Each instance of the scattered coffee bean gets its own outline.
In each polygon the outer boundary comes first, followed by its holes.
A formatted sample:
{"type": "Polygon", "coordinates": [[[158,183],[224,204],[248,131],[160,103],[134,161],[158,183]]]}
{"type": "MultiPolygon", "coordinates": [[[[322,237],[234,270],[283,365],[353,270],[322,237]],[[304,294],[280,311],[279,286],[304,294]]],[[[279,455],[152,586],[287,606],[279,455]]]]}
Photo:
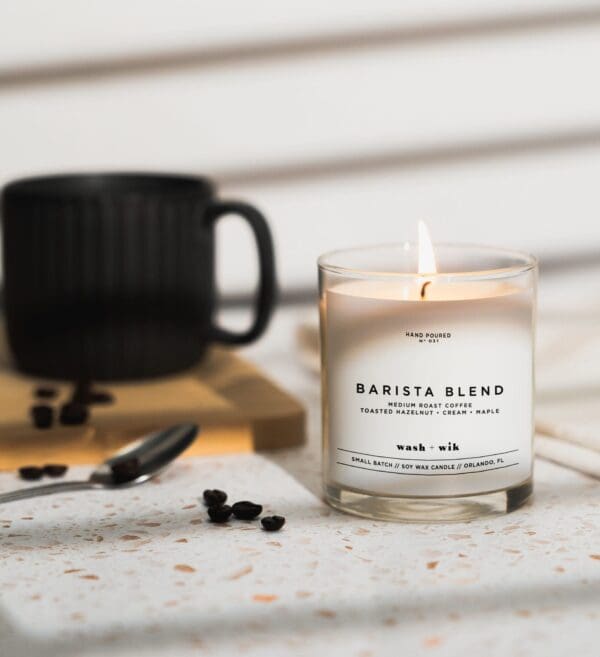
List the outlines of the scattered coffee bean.
{"type": "Polygon", "coordinates": [[[35,427],[39,429],[46,429],[52,426],[54,418],[54,411],[51,406],[44,404],[39,404],[31,407],[30,411],[35,427]]]}
{"type": "Polygon", "coordinates": [[[262,506],[249,501],[240,501],[233,504],[232,511],[235,517],[242,520],[251,520],[259,516],[262,511],[262,506]]]}
{"type": "Polygon", "coordinates": [[[66,473],[68,468],[67,465],[59,464],[46,464],[43,468],[44,474],[50,477],[62,477],[66,473]]]}
{"type": "Polygon", "coordinates": [[[228,521],[232,513],[232,507],[228,505],[219,505],[217,506],[210,506],[208,509],[208,514],[212,522],[217,523],[224,523],[228,521]]]}
{"type": "Polygon", "coordinates": [[[27,480],[39,480],[43,475],[43,469],[39,467],[35,466],[27,466],[19,468],[19,475],[22,479],[27,480]]]}
{"type": "Polygon", "coordinates": [[[86,406],[77,402],[68,402],[61,407],[60,418],[61,425],[78,425],[83,424],[87,421],[89,413],[86,406]]]}
{"type": "Polygon", "coordinates": [[[87,405],[89,402],[90,393],[91,389],[91,383],[86,380],[75,382],[73,392],[71,396],[71,401],[78,404],[87,405]]]}
{"type": "Polygon", "coordinates": [[[226,502],[227,498],[227,494],[223,491],[218,489],[208,489],[203,492],[203,497],[206,505],[210,507],[211,506],[222,505],[226,502]]]}
{"type": "Polygon", "coordinates": [[[48,386],[40,386],[35,389],[34,393],[36,397],[46,399],[51,399],[55,398],[58,394],[58,390],[56,388],[48,386]]]}
{"type": "Polygon", "coordinates": [[[278,531],[284,526],[285,522],[285,517],[276,515],[274,516],[269,516],[261,518],[261,523],[264,530],[269,531],[278,531]]]}
{"type": "Polygon", "coordinates": [[[140,474],[140,463],[138,458],[131,458],[117,462],[111,465],[111,469],[113,482],[117,484],[130,482],[137,478],[140,474]]]}
{"type": "Polygon", "coordinates": [[[85,405],[104,404],[109,404],[114,402],[114,396],[107,391],[94,390],[90,381],[81,381],[75,384],[75,388],[70,401],[85,405]]]}
{"type": "Polygon", "coordinates": [[[114,396],[110,392],[106,391],[91,391],[88,403],[91,404],[110,404],[114,403],[114,396]]]}

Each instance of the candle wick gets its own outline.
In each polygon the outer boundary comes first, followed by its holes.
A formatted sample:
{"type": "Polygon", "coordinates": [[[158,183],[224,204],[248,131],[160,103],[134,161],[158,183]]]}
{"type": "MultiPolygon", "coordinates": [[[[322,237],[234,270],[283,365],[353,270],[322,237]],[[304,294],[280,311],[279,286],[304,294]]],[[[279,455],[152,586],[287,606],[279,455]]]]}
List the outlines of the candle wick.
{"type": "Polygon", "coordinates": [[[424,282],[421,288],[420,295],[421,299],[424,299],[426,294],[426,287],[431,284],[431,281],[428,281],[424,282]]]}

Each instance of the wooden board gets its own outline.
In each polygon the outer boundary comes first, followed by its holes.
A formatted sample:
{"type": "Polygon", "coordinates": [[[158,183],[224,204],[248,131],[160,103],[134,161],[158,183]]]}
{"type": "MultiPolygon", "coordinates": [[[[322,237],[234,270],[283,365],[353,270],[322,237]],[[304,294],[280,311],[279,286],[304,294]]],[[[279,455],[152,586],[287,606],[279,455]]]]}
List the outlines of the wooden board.
{"type": "Polygon", "coordinates": [[[114,404],[90,406],[90,419],[85,426],[67,427],[55,422],[51,429],[39,430],[33,426],[30,416],[30,407],[39,401],[33,395],[36,385],[50,383],[60,389],[59,398],[50,401],[58,413],[59,406],[72,395],[73,387],[69,382],[48,382],[20,375],[7,363],[0,364],[0,469],[13,469],[22,465],[54,462],[67,464],[96,463],[132,439],[151,431],[181,422],[195,422],[201,425],[201,434],[185,455],[215,454],[287,447],[300,444],[304,441],[305,415],[303,407],[292,397],[263,375],[260,370],[242,359],[230,350],[214,348],[198,367],[176,376],[144,382],[99,384],[98,389],[111,391],[115,399],[114,404]]]}

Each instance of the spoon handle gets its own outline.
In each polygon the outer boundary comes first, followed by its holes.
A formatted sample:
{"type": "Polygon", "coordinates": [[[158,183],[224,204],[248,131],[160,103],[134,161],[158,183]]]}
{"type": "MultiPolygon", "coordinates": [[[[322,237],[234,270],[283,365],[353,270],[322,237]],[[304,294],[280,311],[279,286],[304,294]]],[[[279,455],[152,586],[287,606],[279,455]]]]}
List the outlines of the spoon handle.
{"type": "Polygon", "coordinates": [[[90,489],[95,486],[89,481],[68,481],[66,482],[59,482],[37,486],[0,494],[0,503],[10,502],[47,495],[55,493],[59,493],[90,489]]]}

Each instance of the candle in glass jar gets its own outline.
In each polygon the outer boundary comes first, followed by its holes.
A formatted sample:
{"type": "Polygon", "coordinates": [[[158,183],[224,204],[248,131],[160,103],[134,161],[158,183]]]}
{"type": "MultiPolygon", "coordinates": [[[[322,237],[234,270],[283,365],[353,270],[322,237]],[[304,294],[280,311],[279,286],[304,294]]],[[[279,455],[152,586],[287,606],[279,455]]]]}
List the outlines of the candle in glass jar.
{"type": "MultiPolygon", "coordinates": [[[[321,259],[321,323],[323,382],[324,473],[326,496],[333,505],[362,515],[413,520],[464,519],[489,511],[508,510],[525,500],[531,490],[533,406],[533,316],[535,292],[535,262],[524,257],[493,252],[471,253],[465,260],[479,260],[483,270],[458,272],[436,274],[429,258],[429,269],[415,273],[390,271],[394,247],[388,247],[357,259],[372,259],[368,270],[349,266],[358,253],[334,254],[321,259]],[[385,261],[378,272],[377,258],[385,261]]],[[[467,247],[443,247],[441,252],[455,267],[467,247]]],[[[394,248],[398,258],[412,249],[394,248]]],[[[426,267],[421,256],[418,269],[426,267]]]]}

